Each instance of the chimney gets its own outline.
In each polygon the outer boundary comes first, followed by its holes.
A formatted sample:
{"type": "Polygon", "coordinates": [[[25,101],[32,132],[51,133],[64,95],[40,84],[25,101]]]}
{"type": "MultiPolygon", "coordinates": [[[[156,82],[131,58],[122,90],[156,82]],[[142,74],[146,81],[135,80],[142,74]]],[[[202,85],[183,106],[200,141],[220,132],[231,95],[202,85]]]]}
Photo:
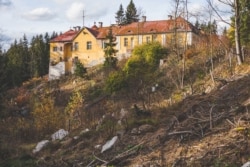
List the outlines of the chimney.
{"type": "Polygon", "coordinates": [[[172,20],[173,16],[172,15],[168,15],[169,20],[172,20]]]}
{"type": "Polygon", "coordinates": [[[146,16],[142,16],[142,22],[146,22],[146,16]]]}
{"type": "Polygon", "coordinates": [[[99,28],[102,28],[103,24],[103,22],[99,22],[99,28]]]}

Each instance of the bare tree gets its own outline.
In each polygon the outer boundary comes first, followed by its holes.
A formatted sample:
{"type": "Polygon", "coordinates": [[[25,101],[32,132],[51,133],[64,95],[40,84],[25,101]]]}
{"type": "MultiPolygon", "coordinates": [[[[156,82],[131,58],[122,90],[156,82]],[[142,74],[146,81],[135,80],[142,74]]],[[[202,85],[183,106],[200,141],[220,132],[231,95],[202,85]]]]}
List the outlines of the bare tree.
{"type": "Polygon", "coordinates": [[[229,23],[224,17],[223,19],[222,13],[225,13],[226,11],[219,10],[219,8],[213,5],[212,0],[207,0],[207,1],[209,5],[220,19],[222,21],[225,23],[230,25],[230,26],[235,28],[235,41],[236,53],[238,65],[241,65],[243,62],[243,58],[241,49],[240,34],[239,36],[240,28],[240,21],[241,17],[240,12],[240,4],[239,0],[217,0],[221,3],[228,6],[232,9],[233,13],[231,13],[235,16],[234,23],[229,23]]]}

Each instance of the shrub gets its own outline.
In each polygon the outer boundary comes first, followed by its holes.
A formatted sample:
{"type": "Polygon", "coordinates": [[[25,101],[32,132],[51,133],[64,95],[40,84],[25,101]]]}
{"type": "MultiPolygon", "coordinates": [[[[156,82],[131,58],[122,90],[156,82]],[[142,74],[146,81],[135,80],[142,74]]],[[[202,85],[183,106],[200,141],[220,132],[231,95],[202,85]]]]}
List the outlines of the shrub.
{"type": "Polygon", "coordinates": [[[77,61],[75,65],[75,67],[74,74],[79,77],[83,78],[84,76],[85,73],[86,75],[87,71],[87,70],[84,66],[80,61],[77,61]]]}

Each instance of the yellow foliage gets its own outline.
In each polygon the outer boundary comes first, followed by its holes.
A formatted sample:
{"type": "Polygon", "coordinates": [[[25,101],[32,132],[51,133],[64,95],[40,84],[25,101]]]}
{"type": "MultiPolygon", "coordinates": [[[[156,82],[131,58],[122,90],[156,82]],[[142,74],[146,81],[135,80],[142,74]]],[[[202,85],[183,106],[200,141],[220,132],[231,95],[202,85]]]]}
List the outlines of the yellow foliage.
{"type": "Polygon", "coordinates": [[[64,114],[59,111],[54,105],[54,100],[50,97],[44,97],[41,99],[38,100],[40,101],[36,101],[34,105],[32,114],[34,119],[34,124],[37,130],[46,133],[52,132],[60,128],[63,128],[64,126],[65,121],[64,118],[64,114]]]}

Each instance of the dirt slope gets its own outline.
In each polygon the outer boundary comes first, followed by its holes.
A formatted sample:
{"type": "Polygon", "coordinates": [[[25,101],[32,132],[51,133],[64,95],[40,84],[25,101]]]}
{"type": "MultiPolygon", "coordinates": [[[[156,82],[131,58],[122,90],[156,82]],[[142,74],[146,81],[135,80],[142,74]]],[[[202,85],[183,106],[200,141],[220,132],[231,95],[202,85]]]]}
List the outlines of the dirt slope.
{"type": "Polygon", "coordinates": [[[202,166],[240,166],[249,160],[250,152],[250,147],[249,142],[250,136],[250,117],[249,113],[250,107],[250,75],[245,75],[241,77],[234,78],[210,93],[201,95],[191,96],[179,103],[158,113],[157,116],[159,121],[158,125],[146,124],[135,126],[124,131],[118,132],[119,139],[112,148],[103,153],[97,146],[105,143],[109,139],[101,137],[102,135],[92,131],[79,135],[77,139],[73,139],[74,135],[79,134],[79,130],[74,132],[62,141],[57,141],[52,143],[45,149],[35,156],[38,160],[38,166],[108,166],[163,166],[181,166],[193,166],[197,167],[202,166]]]}

